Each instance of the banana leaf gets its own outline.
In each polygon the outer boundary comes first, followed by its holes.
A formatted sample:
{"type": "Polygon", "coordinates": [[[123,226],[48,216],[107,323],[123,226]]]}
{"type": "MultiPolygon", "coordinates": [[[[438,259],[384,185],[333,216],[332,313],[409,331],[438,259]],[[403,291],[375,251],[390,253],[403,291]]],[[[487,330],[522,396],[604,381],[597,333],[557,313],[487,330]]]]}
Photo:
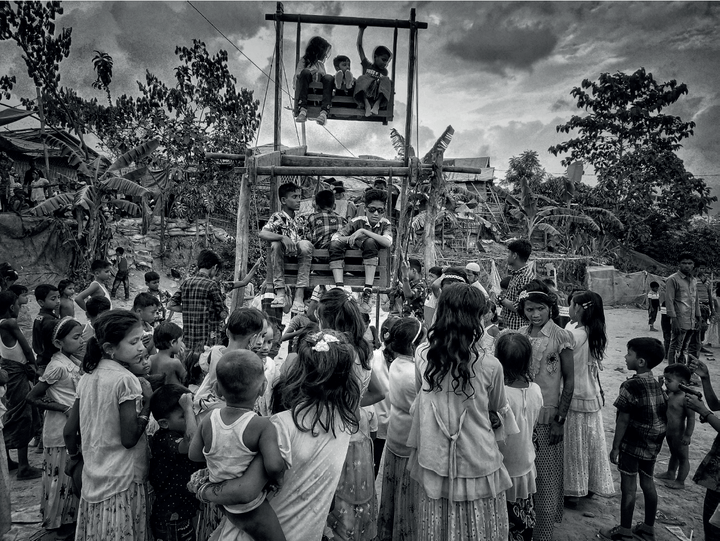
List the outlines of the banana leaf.
{"type": "Polygon", "coordinates": [[[90,185],[83,187],[75,193],[73,204],[77,207],[84,209],[88,214],[95,205],[95,192],[94,188],[90,185]]]}
{"type": "Polygon", "coordinates": [[[122,155],[113,163],[110,166],[106,171],[109,172],[128,167],[137,162],[154,151],[160,144],[159,140],[155,139],[151,139],[135,147],[122,155]]]}
{"type": "Polygon", "coordinates": [[[44,134],[45,142],[60,148],[62,156],[67,157],[68,163],[70,166],[76,168],[78,171],[87,176],[92,176],[92,173],[88,167],[84,155],[82,155],[80,150],[70,145],[61,139],[50,134],[44,134]]]}
{"type": "MultiPolygon", "coordinates": [[[[393,127],[390,132],[391,143],[396,151],[399,157],[404,158],[405,156],[405,138],[393,127]]],[[[415,157],[415,151],[411,144],[409,147],[409,157],[415,157]]]]}
{"type": "Polygon", "coordinates": [[[54,214],[56,211],[69,206],[73,206],[75,195],[74,193],[62,193],[48,199],[24,213],[34,216],[48,216],[54,214]]]}
{"type": "Polygon", "coordinates": [[[126,200],[122,199],[111,199],[109,202],[111,205],[131,215],[136,217],[142,215],[142,210],[140,206],[136,204],[126,200]]]}
{"type": "Polygon", "coordinates": [[[122,177],[113,175],[103,179],[100,183],[105,189],[119,192],[125,195],[136,197],[143,197],[149,194],[150,191],[136,183],[122,177]]]}
{"type": "Polygon", "coordinates": [[[450,125],[449,125],[422,159],[423,164],[433,164],[433,156],[438,153],[443,152],[447,149],[452,140],[454,133],[454,128],[450,125]]]}

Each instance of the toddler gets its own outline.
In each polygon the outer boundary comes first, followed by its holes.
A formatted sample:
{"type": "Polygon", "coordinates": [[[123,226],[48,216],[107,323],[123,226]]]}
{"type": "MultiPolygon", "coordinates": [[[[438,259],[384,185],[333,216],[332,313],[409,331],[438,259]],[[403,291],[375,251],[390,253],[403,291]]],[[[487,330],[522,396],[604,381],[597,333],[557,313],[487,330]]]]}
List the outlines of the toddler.
{"type": "Polygon", "coordinates": [[[647,294],[648,304],[648,322],[650,331],[658,331],[654,326],[660,306],[660,302],[659,283],[653,280],[650,284],[650,290],[647,294]]]}
{"type": "Polygon", "coordinates": [[[355,82],[355,79],[350,70],[351,66],[351,61],[347,56],[339,55],[332,60],[336,71],[335,78],[335,85],[336,93],[342,95],[350,95],[355,82]]]}
{"type": "MultiPolygon", "coordinates": [[[[165,321],[167,312],[168,309],[166,307],[171,297],[168,291],[160,289],[160,277],[158,273],[154,271],[150,271],[145,273],[144,277],[148,293],[154,296],[160,301],[161,305],[156,314],[155,321],[155,325],[165,321]]],[[[170,321],[174,313],[171,309],[170,312],[170,316],[166,317],[170,321]]]]}
{"type": "Polygon", "coordinates": [[[187,379],[187,371],[179,356],[185,347],[182,339],[183,333],[182,329],[177,325],[171,322],[164,322],[157,326],[153,332],[153,338],[154,344],[158,352],[150,358],[151,366],[151,375],[155,376],[163,375],[165,384],[170,384],[181,385],[187,379]]]}
{"type": "Polygon", "coordinates": [[[74,295],[75,297],[74,283],[70,280],[61,280],[57,287],[60,295],[59,314],[59,318],[68,317],[75,317],[75,310],[74,295]]]}
{"type": "Polygon", "coordinates": [[[135,298],[133,302],[132,312],[138,316],[142,323],[143,334],[142,339],[143,343],[150,354],[156,353],[155,345],[153,341],[153,324],[155,320],[156,314],[162,306],[158,298],[146,292],[141,292],[135,298]]]}

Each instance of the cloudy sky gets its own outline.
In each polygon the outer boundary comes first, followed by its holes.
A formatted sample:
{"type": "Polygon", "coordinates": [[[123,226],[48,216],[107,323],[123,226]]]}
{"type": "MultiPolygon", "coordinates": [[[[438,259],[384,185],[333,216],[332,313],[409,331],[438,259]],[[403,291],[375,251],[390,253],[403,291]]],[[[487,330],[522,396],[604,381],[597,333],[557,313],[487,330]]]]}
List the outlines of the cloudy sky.
{"type": "MultiPolygon", "coordinates": [[[[561,157],[553,157],[546,149],[566,138],[555,129],[579,111],[569,92],[585,78],[595,79],[603,72],[633,72],[642,66],[659,81],[676,80],[687,84],[690,93],[666,111],[698,125],[680,153],[690,171],[705,178],[720,197],[720,20],[720,3],[660,2],[285,2],[285,13],[323,14],[408,19],[413,6],[417,9],[417,20],[429,23],[429,29],[419,31],[419,130],[417,147],[422,155],[448,124],[455,128],[455,136],[446,157],[489,156],[499,178],[504,176],[509,158],[531,148],[537,151],[548,173],[562,174],[561,157]]],[[[190,45],[193,38],[203,39],[212,53],[224,48],[230,54],[230,67],[241,86],[253,89],[262,103],[269,80],[248,58],[269,74],[275,39],[274,25],[263,16],[275,12],[275,2],[64,2],[65,11],[57,26],[73,27],[71,55],[61,66],[62,83],[86,97],[102,95],[90,87],[95,78],[91,63],[95,50],[107,51],[115,60],[112,95],[138,94],[136,81],[143,81],[146,68],[171,85],[178,60],[174,53],[176,45],[190,45]],[[213,28],[193,6],[218,28],[213,28]]],[[[372,154],[390,158],[394,155],[388,136],[391,126],[404,133],[407,83],[408,32],[400,30],[398,43],[395,121],[390,125],[359,122],[328,121],[327,131],[311,121],[306,125],[309,150],[350,156],[333,136],[355,155],[372,154]]],[[[332,55],[345,54],[352,59],[355,72],[361,66],[355,45],[355,28],[303,25],[301,47],[316,33],[333,43],[332,55]]],[[[34,95],[18,48],[12,42],[0,42],[0,74],[15,74],[18,79],[15,95],[34,95]]],[[[285,71],[291,75],[295,61],[296,24],[285,24],[285,71]]],[[[392,29],[369,28],[365,34],[365,49],[368,54],[378,44],[392,45],[392,29]]],[[[272,143],[273,91],[270,86],[258,143],[272,143]]],[[[283,144],[298,145],[298,135],[289,110],[282,111],[283,144]]],[[[592,184],[595,177],[586,174],[584,181],[592,184]]]]}

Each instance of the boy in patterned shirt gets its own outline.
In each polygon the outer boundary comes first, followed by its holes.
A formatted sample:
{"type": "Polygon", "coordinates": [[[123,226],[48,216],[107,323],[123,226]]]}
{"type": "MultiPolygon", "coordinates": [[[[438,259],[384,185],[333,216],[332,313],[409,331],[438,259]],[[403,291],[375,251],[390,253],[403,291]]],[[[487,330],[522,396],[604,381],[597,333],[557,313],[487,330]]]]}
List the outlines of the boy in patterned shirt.
{"type": "Polygon", "coordinates": [[[306,235],[306,239],[311,242],[315,249],[328,249],[333,235],[342,227],[346,224],[346,220],[334,212],[335,202],[335,194],[330,190],[320,190],[315,197],[315,205],[316,211],[308,219],[306,235]]]}
{"type": "Polygon", "coordinates": [[[664,360],[664,349],[662,343],[655,338],[643,337],[630,340],[627,345],[626,364],[628,369],[637,372],[634,376],[622,383],[615,404],[617,410],[616,429],[610,456],[611,462],[618,465],[621,477],[621,522],[618,526],[600,529],[600,535],[609,540],[655,540],[654,524],[657,507],[657,494],[653,477],[655,462],[666,433],[667,419],[667,399],[659,382],[653,377],[652,369],[664,360]],[[635,504],[638,472],[645,503],[645,521],[632,527],[632,522],[635,504]]]}
{"type": "MultiPolygon", "coordinates": [[[[158,273],[154,271],[150,271],[145,273],[144,277],[147,288],[147,292],[157,298],[160,302],[160,306],[156,313],[155,319],[153,325],[156,326],[160,323],[164,322],[166,318],[167,304],[171,298],[171,296],[169,292],[165,290],[160,290],[160,277],[158,273]]],[[[171,312],[169,317],[167,317],[168,321],[172,319],[174,312],[170,311],[171,312]]]]}

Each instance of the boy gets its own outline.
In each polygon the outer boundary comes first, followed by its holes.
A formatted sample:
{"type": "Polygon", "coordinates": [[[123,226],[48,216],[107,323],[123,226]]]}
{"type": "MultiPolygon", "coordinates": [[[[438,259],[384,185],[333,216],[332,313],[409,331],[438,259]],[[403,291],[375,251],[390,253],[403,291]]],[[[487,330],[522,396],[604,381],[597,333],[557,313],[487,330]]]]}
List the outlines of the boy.
{"type": "Polygon", "coordinates": [[[663,361],[664,349],[661,342],[653,337],[632,338],[627,344],[626,367],[637,373],[621,384],[619,395],[614,404],[617,410],[616,429],[609,461],[618,465],[621,477],[621,522],[618,526],[600,529],[600,535],[610,540],[654,540],[654,524],[657,507],[657,494],[653,478],[655,462],[666,433],[666,418],[667,402],[661,386],[653,376],[652,369],[663,361]],[[635,505],[638,472],[645,503],[645,520],[632,528],[632,522],[635,505]]]}
{"type": "Polygon", "coordinates": [[[257,398],[255,406],[255,411],[260,415],[267,417],[272,415],[271,407],[272,395],[276,380],[279,376],[279,369],[273,358],[269,356],[274,340],[274,331],[272,326],[268,326],[267,330],[261,342],[258,340],[252,348],[252,351],[258,355],[262,360],[266,384],[263,393],[257,398]]]}
{"type": "Polygon", "coordinates": [[[20,310],[16,320],[23,335],[26,339],[28,343],[32,343],[32,338],[33,318],[30,316],[28,304],[29,301],[27,296],[29,291],[26,286],[18,284],[14,284],[8,287],[8,290],[13,292],[17,295],[20,306],[20,310]]]}
{"type": "Polygon", "coordinates": [[[650,290],[647,294],[648,306],[648,322],[650,331],[657,332],[657,330],[654,326],[660,306],[659,282],[653,280],[650,284],[650,290]]]}
{"type": "Polygon", "coordinates": [[[155,493],[155,497],[150,518],[151,530],[156,540],[176,540],[195,541],[195,534],[193,521],[199,509],[199,501],[186,488],[192,474],[203,466],[189,459],[188,452],[192,440],[197,430],[197,426],[192,407],[192,395],[187,389],[179,385],[170,384],[162,386],[154,392],[150,400],[150,411],[161,428],[150,439],[151,458],[150,462],[149,479],[155,493]]]}
{"type": "Polygon", "coordinates": [[[155,315],[154,327],[166,320],[170,321],[174,313],[173,310],[166,318],[167,311],[166,306],[171,297],[171,295],[165,290],[160,290],[160,277],[158,273],[154,271],[150,271],[145,273],[144,277],[147,288],[147,292],[157,298],[161,304],[160,308],[155,315]]]}
{"type": "Polygon", "coordinates": [[[183,333],[181,328],[176,324],[169,322],[163,322],[154,329],[153,334],[153,340],[158,352],[150,358],[151,364],[151,375],[165,375],[165,384],[172,384],[181,385],[186,380],[187,374],[185,367],[178,357],[185,347],[182,338],[183,333]]]}
{"type": "Polygon", "coordinates": [[[58,318],[55,311],[59,304],[59,291],[53,284],[41,284],[35,288],[36,301],[40,307],[40,311],[34,321],[33,326],[33,333],[32,346],[37,355],[37,362],[38,366],[42,371],[48,365],[53,354],[59,350],[53,344],[52,338],[55,326],[58,322],[58,318]]]}
{"type": "Polygon", "coordinates": [[[75,295],[74,284],[71,280],[61,280],[58,285],[58,289],[60,296],[59,313],[59,317],[62,318],[67,316],[71,317],[75,317],[74,298],[75,295]]]}
{"type": "Polygon", "coordinates": [[[150,355],[156,353],[155,346],[153,340],[153,324],[157,312],[162,305],[158,299],[149,293],[145,292],[141,292],[135,298],[133,302],[132,311],[138,316],[142,323],[143,331],[142,341],[150,355]]]}
{"type": "MultiPolygon", "coordinates": [[[[84,311],[86,311],[86,300],[90,297],[96,298],[99,297],[104,297],[112,299],[107,289],[106,284],[111,276],[110,271],[112,266],[108,261],[102,260],[95,260],[91,265],[91,269],[94,279],[87,288],[78,294],[75,299],[76,304],[84,311]]],[[[111,308],[112,310],[112,301],[111,308]]]]}
{"type": "Polygon", "coordinates": [[[330,266],[337,287],[344,287],[344,261],[346,251],[351,248],[358,248],[362,250],[363,263],[365,268],[365,284],[361,298],[361,304],[368,310],[378,259],[379,248],[389,249],[393,242],[392,223],[384,217],[386,209],[387,193],[376,189],[370,189],[364,195],[366,215],[356,217],[333,235],[329,250],[330,260],[330,266]]]}
{"type": "Polygon", "coordinates": [[[51,185],[49,181],[41,176],[41,172],[36,169],[32,171],[32,181],[30,185],[31,191],[30,199],[34,207],[46,201],[46,197],[45,188],[51,185]]]}
{"type": "Polygon", "coordinates": [[[401,278],[393,291],[389,294],[390,300],[391,315],[398,315],[402,317],[414,316],[422,322],[424,319],[424,305],[427,294],[427,289],[425,283],[421,280],[422,268],[422,263],[417,259],[412,258],[401,263],[401,278]]]}
{"type": "Polygon", "coordinates": [[[334,78],[336,95],[343,95],[345,96],[352,95],[352,90],[356,81],[350,70],[351,66],[351,61],[347,56],[339,55],[333,59],[333,65],[336,71],[334,78]]]}
{"type": "MultiPolygon", "coordinates": [[[[312,243],[314,249],[328,249],[333,235],[342,227],[346,224],[346,220],[334,212],[335,200],[335,196],[331,190],[320,190],[315,197],[315,204],[316,212],[308,218],[306,239],[312,243]]],[[[296,310],[298,313],[302,310],[296,310]]]]}
{"type": "MultiPolygon", "coordinates": [[[[271,481],[279,480],[287,467],[279,449],[277,431],[269,418],[256,415],[253,411],[257,398],[261,396],[266,385],[262,361],[254,352],[245,350],[227,351],[217,362],[217,392],[227,405],[207,416],[202,420],[189,450],[189,459],[200,462],[206,461],[211,484],[240,477],[257,454],[261,454],[266,474],[271,481]]],[[[266,493],[263,489],[251,503],[224,506],[228,519],[256,540],[285,540],[284,536],[276,515],[266,498],[266,493]]]]}
{"type": "Polygon", "coordinates": [[[115,298],[116,293],[122,283],[126,302],[128,301],[130,292],[129,280],[128,261],[124,254],[124,248],[117,246],[116,251],[117,257],[115,262],[118,268],[115,278],[112,285],[111,294],[111,298],[115,298]]]}
{"type": "Polygon", "coordinates": [[[296,256],[299,264],[295,296],[292,309],[296,312],[301,312],[304,308],[304,290],[309,284],[309,276],[313,249],[311,241],[303,240],[306,222],[301,216],[296,218],[295,213],[300,207],[302,192],[300,187],[292,183],[285,183],[278,188],[278,195],[281,205],[281,210],[272,215],[259,234],[260,239],[270,242],[270,258],[266,283],[272,283],[275,291],[275,297],[271,304],[272,308],[285,307],[285,256],[296,256]]]}
{"type": "Polygon", "coordinates": [[[679,388],[680,384],[689,385],[692,372],[687,366],[678,363],[666,366],[663,377],[668,396],[666,441],[671,455],[666,472],[655,476],[656,478],[666,480],[665,486],[674,489],[684,489],[684,482],[689,472],[689,446],[695,424],[694,412],[687,407],[685,401],[685,393],[679,388]]]}
{"type": "Polygon", "coordinates": [[[89,299],[86,303],[86,313],[89,321],[84,326],[82,331],[83,345],[81,349],[78,353],[79,358],[83,359],[86,351],[87,345],[90,339],[95,336],[94,325],[97,318],[100,314],[111,309],[111,304],[109,299],[105,297],[95,297],[89,299]]]}
{"type": "Polygon", "coordinates": [[[239,308],[232,313],[228,320],[226,333],[229,341],[227,347],[219,345],[210,348],[208,363],[208,372],[195,394],[194,403],[196,413],[222,405],[216,394],[215,387],[217,380],[216,372],[218,360],[223,353],[239,349],[251,349],[254,344],[261,341],[268,330],[268,324],[263,313],[254,308],[239,308]]]}
{"type": "Polygon", "coordinates": [[[428,278],[426,283],[427,291],[426,299],[424,305],[423,311],[424,315],[424,321],[428,321],[428,325],[432,323],[437,304],[437,298],[431,287],[434,282],[439,279],[442,274],[442,268],[437,266],[430,268],[428,272],[428,278]]]}

